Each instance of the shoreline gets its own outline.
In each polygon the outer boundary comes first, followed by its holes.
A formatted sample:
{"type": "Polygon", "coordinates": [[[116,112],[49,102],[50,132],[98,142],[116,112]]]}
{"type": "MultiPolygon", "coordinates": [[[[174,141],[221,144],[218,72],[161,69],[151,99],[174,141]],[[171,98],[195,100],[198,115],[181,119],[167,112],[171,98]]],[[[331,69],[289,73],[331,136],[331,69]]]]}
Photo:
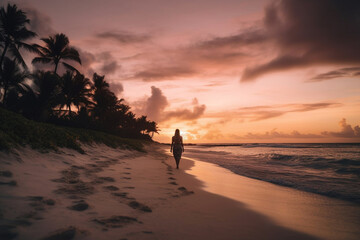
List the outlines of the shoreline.
{"type": "MultiPolygon", "coordinates": [[[[229,149],[225,148],[199,147],[192,148],[189,146],[184,154],[184,156],[196,159],[203,162],[208,162],[229,170],[238,175],[294,189],[349,202],[356,204],[360,204],[360,192],[358,187],[359,179],[359,160],[356,156],[349,156],[328,158],[323,154],[319,157],[315,153],[307,150],[313,148],[308,145],[301,147],[294,147],[288,148],[281,145],[283,144],[272,144],[272,146],[263,146],[259,150],[261,156],[255,156],[257,147],[241,148],[242,153],[236,152],[238,148],[234,149],[230,147],[229,149]],[[289,151],[283,149],[296,149],[289,151]]],[[[330,155],[340,156],[342,154],[331,149],[330,155]]],[[[323,148],[327,146],[317,146],[323,148]]],[[[355,151],[359,151],[358,147],[355,151]]]]}
{"type": "Polygon", "coordinates": [[[265,216],[282,226],[314,236],[325,239],[356,239],[360,234],[358,227],[360,224],[360,206],[354,203],[292,188],[240,175],[235,173],[230,170],[216,164],[193,158],[185,157],[186,160],[195,162],[195,166],[186,172],[194,176],[200,181],[204,183],[203,190],[223,196],[242,203],[248,208],[265,216]]]}
{"type": "MultiPolygon", "coordinates": [[[[70,239],[197,239],[319,239],[317,235],[290,226],[286,226],[264,210],[253,208],[249,202],[233,199],[225,194],[219,194],[207,188],[212,183],[199,177],[218,170],[221,179],[216,181],[228,184],[226,178],[235,174],[223,173],[224,169],[211,164],[210,169],[201,162],[182,158],[179,170],[175,169],[175,162],[172,156],[164,153],[164,148],[156,144],[146,146],[148,153],[109,148],[103,145],[85,146],[87,154],[81,154],[73,150],[62,149],[62,153],[40,153],[28,148],[20,149],[16,154],[8,155],[0,152],[0,168],[11,173],[11,177],[1,176],[1,181],[16,181],[16,186],[0,185],[0,235],[8,234],[6,239],[45,239],[63,234],[70,234],[70,239]],[[196,173],[200,169],[204,174],[196,173]]],[[[267,204],[268,199],[257,199],[259,203],[267,204]]],[[[266,182],[259,181],[259,186],[268,187],[266,182]]],[[[346,240],[353,236],[348,234],[346,240]]]]}

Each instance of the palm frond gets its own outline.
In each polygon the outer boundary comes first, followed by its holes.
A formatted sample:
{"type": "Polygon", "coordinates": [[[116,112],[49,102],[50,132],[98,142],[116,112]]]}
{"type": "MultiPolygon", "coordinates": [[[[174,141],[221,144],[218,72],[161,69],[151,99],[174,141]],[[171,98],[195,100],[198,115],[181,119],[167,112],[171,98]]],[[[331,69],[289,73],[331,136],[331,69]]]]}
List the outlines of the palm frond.
{"type": "Polygon", "coordinates": [[[9,50],[13,55],[15,58],[16,62],[18,62],[26,71],[28,68],[25,62],[18,49],[15,45],[14,45],[13,44],[9,46],[9,50]]]}
{"type": "Polygon", "coordinates": [[[37,34],[36,33],[29,30],[24,27],[22,28],[18,31],[16,33],[15,32],[13,37],[16,39],[21,40],[26,40],[37,36],[37,34]]]}
{"type": "Polygon", "coordinates": [[[75,48],[71,47],[67,47],[69,48],[64,49],[62,58],[65,59],[73,60],[81,64],[81,60],[78,52],[75,48]]]}
{"type": "Polygon", "coordinates": [[[33,44],[34,47],[38,49],[38,53],[39,55],[44,57],[46,56],[50,56],[51,54],[51,53],[48,48],[42,46],[37,44],[33,44]]]}
{"type": "Polygon", "coordinates": [[[74,71],[78,73],[80,73],[76,68],[64,62],[61,63],[68,69],[72,71],[74,71]]]}
{"type": "Polygon", "coordinates": [[[35,44],[29,44],[22,42],[17,41],[16,44],[18,47],[19,48],[23,48],[28,51],[34,53],[39,53],[39,49],[35,46],[33,45],[35,44]]]}
{"type": "Polygon", "coordinates": [[[42,38],[40,39],[48,45],[50,45],[54,42],[54,38],[53,40],[52,36],[47,37],[49,38],[42,38]]]}
{"type": "Polygon", "coordinates": [[[37,63],[41,63],[46,64],[51,62],[52,60],[52,59],[45,57],[36,57],[32,60],[32,64],[37,63]]]}

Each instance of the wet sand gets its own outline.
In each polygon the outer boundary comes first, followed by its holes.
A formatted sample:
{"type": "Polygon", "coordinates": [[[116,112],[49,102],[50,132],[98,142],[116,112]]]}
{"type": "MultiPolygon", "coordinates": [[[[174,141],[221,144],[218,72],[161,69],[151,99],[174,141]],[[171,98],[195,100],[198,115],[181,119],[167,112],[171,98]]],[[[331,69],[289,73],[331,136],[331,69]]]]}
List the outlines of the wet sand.
{"type": "MultiPolygon", "coordinates": [[[[17,150],[16,154],[0,153],[0,229],[0,239],[7,239],[221,239],[315,239],[325,236],[303,228],[293,227],[299,223],[298,215],[286,210],[281,216],[285,216],[286,225],[275,212],[270,195],[279,196],[284,200],[276,205],[287,206],[286,199],[294,194],[289,190],[280,191],[276,185],[245,178],[236,180],[227,177],[235,175],[213,165],[183,158],[179,170],[175,169],[175,162],[172,157],[163,153],[163,149],[157,145],[147,146],[148,154],[100,146],[85,147],[86,154],[80,154],[74,151],[63,149],[61,153],[40,153],[27,148],[17,150]],[[294,220],[288,223],[287,218],[294,220]]],[[[300,207],[294,204],[286,209],[291,209],[300,207]]],[[[300,194],[293,198],[306,199],[300,194]]],[[[303,206],[299,211],[308,214],[303,206]]],[[[348,234],[346,239],[351,239],[352,234],[348,234]]],[[[298,200],[295,204],[304,204],[298,200]]],[[[317,224],[316,228],[323,227],[317,224]]]]}
{"type": "Polygon", "coordinates": [[[203,189],[209,192],[229,198],[242,203],[249,209],[262,214],[281,226],[324,239],[358,239],[360,235],[360,206],[350,202],[327,197],[317,194],[302,191],[238,175],[229,170],[210,163],[209,163],[189,158],[186,160],[194,162],[194,166],[185,172],[194,176],[203,183],[203,189]]]}

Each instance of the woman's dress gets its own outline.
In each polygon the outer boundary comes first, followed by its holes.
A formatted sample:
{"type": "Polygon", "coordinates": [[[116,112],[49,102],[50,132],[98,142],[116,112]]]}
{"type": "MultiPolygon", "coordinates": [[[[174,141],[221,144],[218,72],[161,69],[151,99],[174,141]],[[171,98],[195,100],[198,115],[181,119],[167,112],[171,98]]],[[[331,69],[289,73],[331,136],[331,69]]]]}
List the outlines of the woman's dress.
{"type": "Polygon", "coordinates": [[[182,147],[182,143],[181,139],[173,139],[174,144],[173,147],[173,154],[177,164],[178,164],[181,158],[183,150],[182,147]]]}

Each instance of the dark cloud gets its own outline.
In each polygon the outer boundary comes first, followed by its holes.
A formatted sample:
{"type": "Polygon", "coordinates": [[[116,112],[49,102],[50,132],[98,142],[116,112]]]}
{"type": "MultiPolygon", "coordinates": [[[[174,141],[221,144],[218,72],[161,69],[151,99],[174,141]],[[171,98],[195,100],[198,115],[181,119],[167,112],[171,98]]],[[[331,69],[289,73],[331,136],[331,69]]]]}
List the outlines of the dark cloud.
{"type": "Polygon", "coordinates": [[[360,76],[360,67],[354,67],[352,68],[343,68],[335,70],[320,74],[317,75],[308,80],[308,82],[316,82],[338,78],[349,77],[355,77],[360,76]]]}
{"type": "Polygon", "coordinates": [[[141,79],[144,81],[155,81],[170,80],[197,76],[198,77],[213,75],[226,70],[234,68],[234,64],[239,64],[247,58],[247,54],[239,50],[234,51],[232,48],[226,48],[221,46],[217,47],[210,47],[207,49],[202,45],[192,45],[190,46],[173,50],[164,51],[159,60],[155,57],[151,56],[151,63],[140,66],[140,70],[134,73],[131,78],[136,79],[141,79]],[[164,60],[164,56],[168,58],[164,60]]]}
{"type": "Polygon", "coordinates": [[[116,94],[114,95],[118,95],[117,96],[121,94],[124,90],[124,88],[122,84],[120,83],[112,82],[108,85],[110,85],[110,90],[116,94]]]}
{"type": "Polygon", "coordinates": [[[339,122],[339,127],[340,125],[341,129],[339,132],[330,132],[326,131],[322,132],[322,135],[327,136],[337,137],[346,138],[359,138],[360,140],[360,129],[359,125],[357,125],[353,127],[349,124],[348,125],[345,118],[344,118],[339,122]]]}
{"type": "Polygon", "coordinates": [[[297,67],[300,65],[304,66],[310,63],[307,59],[302,57],[288,56],[282,56],[274,59],[267,63],[257,66],[253,67],[249,67],[244,70],[241,81],[243,82],[250,81],[251,81],[260,76],[265,74],[276,70],[289,69],[297,67]]]}
{"type": "Polygon", "coordinates": [[[133,77],[134,78],[139,78],[145,81],[152,81],[167,80],[180,77],[185,77],[193,75],[195,71],[189,67],[184,66],[180,67],[169,67],[155,66],[153,67],[149,67],[146,69],[142,71],[137,72],[133,77]]]}
{"type": "Polygon", "coordinates": [[[82,64],[76,64],[75,68],[76,67],[78,69],[82,69],[86,76],[91,76],[93,75],[95,71],[93,68],[93,64],[97,63],[96,62],[96,58],[95,55],[89,52],[83,50],[79,48],[75,48],[78,50],[82,64]]]}
{"type": "Polygon", "coordinates": [[[96,34],[96,36],[97,38],[108,39],[116,41],[123,44],[142,43],[147,41],[151,39],[151,37],[150,35],[142,34],[137,34],[126,31],[107,31],[100,33],[96,34]]]}
{"type": "Polygon", "coordinates": [[[96,56],[98,63],[101,63],[101,67],[97,69],[100,73],[104,75],[107,74],[113,74],[122,67],[119,65],[117,60],[114,57],[111,52],[107,51],[97,54],[96,56]]]}
{"type": "Polygon", "coordinates": [[[181,108],[173,110],[166,110],[170,105],[168,101],[166,96],[162,93],[161,89],[153,86],[151,88],[151,96],[145,99],[134,104],[137,107],[136,112],[145,115],[150,119],[154,121],[161,122],[165,122],[171,120],[186,121],[195,120],[201,117],[204,113],[206,106],[199,104],[196,98],[193,99],[192,104],[193,106],[191,110],[186,108],[181,108]]]}
{"type": "Polygon", "coordinates": [[[174,111],[170,111],[166,112],[165,117],[166,120],[171,120],[169,119],[175,118],[181,120],[193,120],[197,119],[203,115],[205,111],[206,107],[204,104],[202,105],[195,105],[192,110],[192,111],[188,109],[178,109],[174,111]]]}
{"type": "Polygon", "coordinates": [[[232,71],[240,65],[250,59],[252,54],[248,47],[253,45],[259,48],[257,44],[261,44],[266,40],[262,31],[254,27],[242,31],[242,32],[228,36],[218,37],[212,37],[204,39],[173,49],[159,49],[157,53],[146,55],[150,59],[149,63],[143,65],[135,72],[131,78],[140,79],[147,81],[157,81],[168,80],[198,76],[208,76],[221,73],[230,69],[232,71]]]}
{"type": "Polygon", "coordinates": [[[39,37],[44,38],[42,37],[47,37],[56,33],[52,26],[52,21],[50,17],[44,13],[41,12],[34,8],[30,7],[25,7],[24,10],[25,11],[27,16],[30,20],[30,24],[29,26],[30,30],[35,32],[37,33],[39,37]]]}
{"type": "Polygon", "coordinates": [[[268,39],[264,31],[260,29],[254,28],[250,28],[244,30],[239,33],[228,36],[220,37],[215,37],[211,39],[199,42],[194,45],[198,48],[207,49],[212,49],[217,48],[215,49],[224,48],[235,48],[234,50],[245,45],[257,44],[262,43],[268,40],[268,39]]]}
{"type": "Polygon", "coordinates": [[[252,66],[246,69],[242,77],[242,81],[250,81],[262,75],[270,72],[305,66],[312,64],[356,64],[360,63],[360,49],[359,45],[360,39],[360,1],[354,0],[319,0],[313,1],[285,0],[275,1],[266,8],[264,20],[264,28],[267,33],[268,38],[274,42],[277,50],[277,57],[267,62],[257,66],[252,66]]]}
{"type": "Polygon", "coordinates": [[[300,104],[287,104],[272,106],[260,106],[246,107],[240,108],[235,112],[240,118],[247,119],[250,121],[258,121],[278,117],[289,113],[300,112],[305,112],[329,108],[342,106],[338,103],[329,103],[325,102],[323,103],[300,104]]]}
{"type": "Polygon", "coordinates": [[[242,29],[237,33],[226,36],[217,36],[207,39],[203,39],[187,45],[170,50],[159,49],[160,57],[155,54],[148,56],[150,64],[144,64],[138,68],[132,78],[139,78],[147,81],[168,80],[185,77],[202,77],[238,73],[242,73],[241,81],[252,81],[258,77],[271,72],[316,65],[340,64],[346,66],[353,66],[360,63],[360,13],[360,1],[354,0],[322,0],[310,1],[288,0],[275,0],[265,8],[263,20],[259,23],[255,21],[252,27],[242,29]],[[247,65],[245,69],[240,68],[247,65]]]}
{"type": "Polygon", "coordinates": [[[109,62],[105,62],[101,68],[100,70],[102,74],[112,74],[116,72],[120,67],[120,66],[117,62],[116,60],[113,60],[109,62]]]}

